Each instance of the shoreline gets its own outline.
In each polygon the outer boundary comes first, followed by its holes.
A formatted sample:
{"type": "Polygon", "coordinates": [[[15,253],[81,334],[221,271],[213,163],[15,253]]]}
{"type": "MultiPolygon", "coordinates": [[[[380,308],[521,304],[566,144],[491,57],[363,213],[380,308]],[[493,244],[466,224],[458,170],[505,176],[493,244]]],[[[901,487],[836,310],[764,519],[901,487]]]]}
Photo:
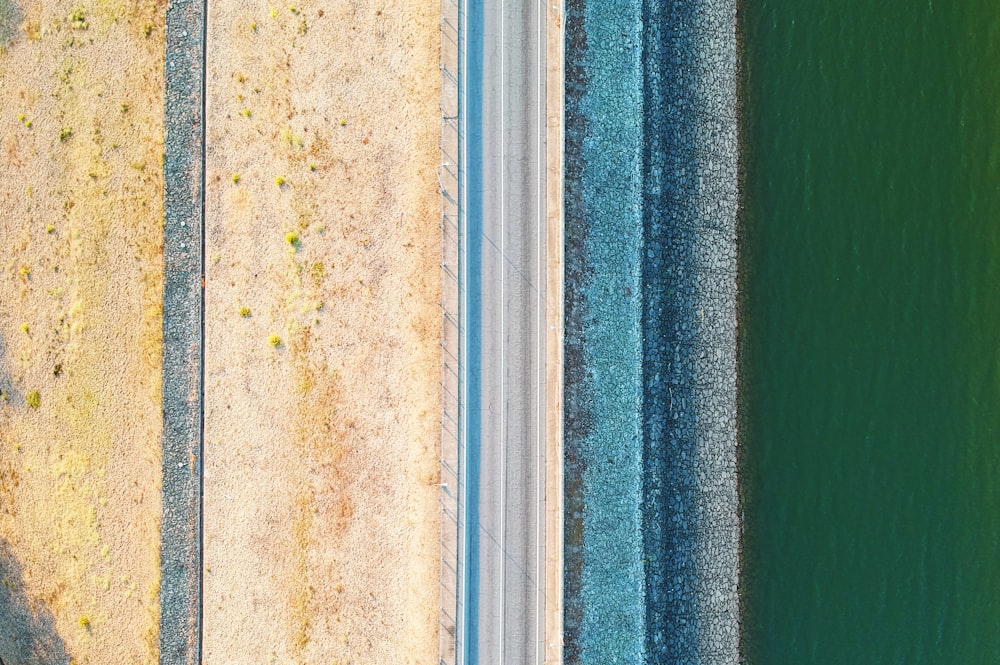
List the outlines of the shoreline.
{"type": "Polygon", "coordinates": [[[715,663],[739,662],[738,560],[740,544],[736,465],[736,227],[738,195],[736,124],[736,8],[734,0],[714,0],[699,10],[648,1],[621,3],[645,19],[621,31],[624,50],[596,38],[588,48],[587,19],[599,8],[580,1],[580,34],[567,34],[567,62],[582,62],[567,80],[567,108],[576,107],[579,116],[568,121],[567,146],[567,324],[567,406],[568,454],[567,497],[567,649],[585,663],[611,658],[659,662],[665,658],[695,659],[715,663]],[[637,529],[616,528],[615,556],[627,550],[635,558],[626,569],[641,568],[643,606],[602,606],[588,597],[595,587],[620,591],[626,575],[611,578],[597,563],[609,553],[593,535],[608,498],[597,482],[617,479],[605,458],[610,448],[640,448],[624,484],[642,483],[638,497],[619,493],[617,500],[631,501],[640,521],[637,529]],[[603,628],[615,610],[641,616],[641,635],[628,635],[609,651],[603,628]],[[623,423],[598,408],[612,384],[635,398],[636,412],[623,423]],[[637,101],[609,93],[608,67],[623,69],[641,90],[637,101]],[[618,243],[618,265],[606,262],[608,230],[642,234],[638,252],[618,243]],[[641,115],[641,154],[628,153],[631,144],[617,135],[634,109],[641,115]],[[602,194],[601,160],[617,160],[614,208],[602,194]],[[613,377],[622,375],[612,361],[634,363],[641,369],[638,388],[613,377]],[[640,335],[622,335],[621,326],[640,311],[640,335]],[[631,258],[642,264],[634,293],[627,287],[631,258]],[[608,302],[608,296],[634,302],[632,309],[608,302]],[[630,192],[639,191],[638,209],[628,209],[630,192]],[[620,122],[611,128],[600,116],[612,112],[620,122]]]}
{"type": "Polygon", "coordinates": [[[644,46],[645,139],[643,220],[645,244],[643,273],[644,317],[644,546],[647,563],[647,651],[650,659],[694,657],[715,663],[739,661],[739,505],[737,491],[736,406],[736,224],[738,207],[735,0],[709,0],[699,11],[683,6],[667,7],[658,0],[645,0],[646,13],[664,17],[649,27],[644,46]]]}

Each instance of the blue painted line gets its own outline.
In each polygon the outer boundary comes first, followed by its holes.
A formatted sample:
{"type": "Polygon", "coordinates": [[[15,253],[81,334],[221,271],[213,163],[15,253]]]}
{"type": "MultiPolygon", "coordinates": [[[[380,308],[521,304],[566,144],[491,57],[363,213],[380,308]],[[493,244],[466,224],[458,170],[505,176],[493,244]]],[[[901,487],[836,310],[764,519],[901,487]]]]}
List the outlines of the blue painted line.
{"type": "Polygon", "coordinates": [[[481,366],[482,288],[481,266],[483,223],[482,129],[483,51],[484,6],[482,0],[466,2],[465,48],[460,50],[460,88],[460,140],[464,140],[464,182],[460,182],[460,189],[464,186],[465,253],[466,260],[464,298],[466,350],[465,354],[466,400],[464,411],[466,417],[465,520],[465,578],[463,664],[470,665],[478,664],[480,524],[481,410],[482,371],[481,366]]]}

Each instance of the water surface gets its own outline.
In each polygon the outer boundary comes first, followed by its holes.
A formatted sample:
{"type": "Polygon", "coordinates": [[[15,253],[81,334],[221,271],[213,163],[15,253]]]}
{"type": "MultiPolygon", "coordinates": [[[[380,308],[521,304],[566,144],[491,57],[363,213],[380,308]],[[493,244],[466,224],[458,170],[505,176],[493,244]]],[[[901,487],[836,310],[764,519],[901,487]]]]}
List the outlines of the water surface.
{"type": "Polygon", "coordinates": [[[741,400],[744,509],[744,650],[751,664],[992,663],[1000,656],[1000,145],[1000,5],[985,1],[915,3],[907,1],[813,3],[799,0],[742,3],[744,218],[742,224],[741,400]]]}

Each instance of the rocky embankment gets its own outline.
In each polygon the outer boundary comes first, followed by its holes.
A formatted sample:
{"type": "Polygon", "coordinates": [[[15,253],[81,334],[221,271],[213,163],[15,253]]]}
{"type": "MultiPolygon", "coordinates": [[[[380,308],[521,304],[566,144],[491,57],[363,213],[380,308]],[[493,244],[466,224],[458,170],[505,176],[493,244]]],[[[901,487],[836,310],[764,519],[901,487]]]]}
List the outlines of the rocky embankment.
{"type": "Polygon", "coordinates": [[[568,4],[566,26],[566,582],[566,662],[685,662],[736,663],[739,658],[739,517],[736,446],[736,233],[738,194],[736,0],[671,3],[655,0],[603,3],[581,0],[568,4]]]}

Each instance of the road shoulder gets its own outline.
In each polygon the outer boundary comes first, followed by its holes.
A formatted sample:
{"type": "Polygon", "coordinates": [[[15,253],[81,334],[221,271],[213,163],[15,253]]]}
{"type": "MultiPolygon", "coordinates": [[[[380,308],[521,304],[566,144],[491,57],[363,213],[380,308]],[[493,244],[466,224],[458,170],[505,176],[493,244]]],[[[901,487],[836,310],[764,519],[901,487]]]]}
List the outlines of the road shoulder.
{"type": "Polygon", "coordinates": [[[562,572],[563,568],[562,431],[563,257],[562,179],[563,83],[563,10],[561,0],[549,5],[547,13],[546,40],[546,209],[547,218],[546,259],[546,427],[545,534],[546,559],[545,564],[545,663],[555,665],[562,663],[562,572]]]}

